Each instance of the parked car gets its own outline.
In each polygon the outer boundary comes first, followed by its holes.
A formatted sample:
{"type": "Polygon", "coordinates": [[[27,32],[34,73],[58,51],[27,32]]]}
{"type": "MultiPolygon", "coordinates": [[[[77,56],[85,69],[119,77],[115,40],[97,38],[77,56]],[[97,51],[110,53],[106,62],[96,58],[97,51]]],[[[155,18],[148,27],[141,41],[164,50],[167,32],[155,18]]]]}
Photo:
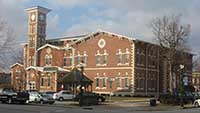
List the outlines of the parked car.
{"type": "Polygon", "coordinates": [[[41,94],[41,97],[39,102],[41,103],[39,104],[54,104],[55,102],[55,101],[52,96],[45,94],[41,94]]]}
{"type": "Polygon", "coordinates": [[[28,99],[27,103],[39,103],[41,98],[41,94],[40,96],[39,92],[35,91],[30,91],[28,92],[29,94],[29,101],[28,99]]]}
{"type": "Polygon", "coordinates": [[[30,97],[29,95],[29,98],[28,103],[33,103],[48,104],[53,104],[55,101],[52,96],[50,96],[46,94],[40,93],[36,91],[33,91],[29,92],[30,97]]]}
{"type": "Polygon", "coordinates": [[[14,102],[18,102],[22,104],[25,104],[28,99],[29,101],[29,94],[27,92],[23,91],[17,92],[13,90],[15,89],[9,88],[0,88],[0,100],[2,103],[6,103],[5,102],[10,104],[14,102]]]}
{"type": "Polygon", "coordinates": [[[53,99],[61,101],[66,100],[73,100],[74,96],[74,94],[70,91],[63,90],[61,91],[57,92],[59,93],[55,93],[54,92],[53,99]]]}
{"type": "Polygon", "coordinates": [[[47,95],[53,98],[54,93],[57,93],[52,91],[48,91],[46,92],[42,92],[42,94],[47,95]]]}
{"type": "Polygon", "coordinates": [[[89,92],[85,92],[83,93],[79,93],[79,94],[75,96],[74,101],[78,101],[80,105],[81,97],[82,97],[82,103],[81,104],[86,105],[98,104],[100,102],[104,102],[105,101],[105,97],[101,95],[95,93],[89,92]]]}

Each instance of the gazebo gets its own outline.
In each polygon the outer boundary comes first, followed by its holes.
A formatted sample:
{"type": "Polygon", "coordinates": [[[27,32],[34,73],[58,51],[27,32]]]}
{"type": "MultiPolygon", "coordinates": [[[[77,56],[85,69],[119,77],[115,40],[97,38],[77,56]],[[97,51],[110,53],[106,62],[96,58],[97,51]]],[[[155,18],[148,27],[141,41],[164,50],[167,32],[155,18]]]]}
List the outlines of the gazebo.
{"type": "Polygon", "coordinates": [[[84,89],[83,90],[88,92],[90,91],[91,93],[92,89],[92,85],[93,81],[91,80],[86,76],[85,75],[82,70],[77,69],[79,68],[75,68],[70,71],[72,72],[70,72],[65,75],[64,76],[62,80],[63,85],[64,84],[68,84],[72,85],[72,89],[74,94],[77,94],[79,89],[79,88],[83,88],[84,86],[84,89]]]}

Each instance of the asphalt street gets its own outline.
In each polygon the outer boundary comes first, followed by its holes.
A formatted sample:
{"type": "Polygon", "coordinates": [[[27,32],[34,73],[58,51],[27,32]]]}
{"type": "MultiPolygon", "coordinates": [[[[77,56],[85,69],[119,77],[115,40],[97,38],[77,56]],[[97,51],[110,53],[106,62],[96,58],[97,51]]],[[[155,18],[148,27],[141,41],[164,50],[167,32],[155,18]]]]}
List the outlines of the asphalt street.
{"type": "Polygon", "coordinates": [[[43,105],[37,104],[27,105],[9,104],[0,104],[0,113],[156,113],[154,112],[161,113],[198,113],[200,112],[200,108],[196,108],[179,110],[163,111],[149,110],[148,111],[143,109],[138,109],[130,108],[117,108],[105,105],[92,106],[84,107],[73,106],[55,105],[43,105]]]}

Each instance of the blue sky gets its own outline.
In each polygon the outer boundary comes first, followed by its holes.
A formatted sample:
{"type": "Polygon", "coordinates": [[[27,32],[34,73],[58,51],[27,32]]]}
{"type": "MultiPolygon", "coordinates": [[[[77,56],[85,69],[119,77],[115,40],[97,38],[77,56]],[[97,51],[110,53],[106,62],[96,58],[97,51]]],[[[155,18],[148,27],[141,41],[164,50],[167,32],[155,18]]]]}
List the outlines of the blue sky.
{"type": "Polygon", "coordinates": [[[186,24],[191,24],[192,30],[190,37],[190,44],[192,48],[194,53],[198,53],[200,49],[200,40],[199,36],[200,22],[199,23],[200,17],[199,13],[200,9],[200,0],[0,0],[0,18],[6,20],[8,24],[14,28],[16,35],[16,40],[19,44],[27,41],[27,17],[25,9],[30,7],[39,5],[48,8],[52,10],[48,15],[47,26],[47,38],[53,38],[67,36],[84,34],[98,30],[96,29],[101,29],[120,34],[147,41],[152,41],[153,37],[151,31],[147,26],[153,18],[173,13],[178,14],[182,14],[182,22],[186,24]]]}

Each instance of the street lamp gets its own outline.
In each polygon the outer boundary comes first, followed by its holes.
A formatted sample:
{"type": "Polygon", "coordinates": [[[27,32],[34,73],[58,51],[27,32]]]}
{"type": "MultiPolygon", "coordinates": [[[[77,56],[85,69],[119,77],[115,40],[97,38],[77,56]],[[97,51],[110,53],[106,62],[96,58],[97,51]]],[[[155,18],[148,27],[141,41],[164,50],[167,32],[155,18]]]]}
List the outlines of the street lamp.
{"type": "Polygon", "coordinates": [[[183,75],[182,70],[184,69],[184,65],[180,64],[182,65],[179,65],[180,69],[180,92],[181,96],[180,99],[180,103],[181,107],[184,107],[183,98],[184,93],[184,89],[183,84],[184,86],[183,81],[183,77],[182,73],[183,75]]]}
{"type": "Polygon", "coordinates": [[[83,90],[85,89],[82,82],[84,81],[82,81],[83,77],[84,65],[82,62],[81,62],[78,67],[79,67],[81,72],[80,75],[80,96],[79,105],[82,106],[83,104],[83,90]]]}

